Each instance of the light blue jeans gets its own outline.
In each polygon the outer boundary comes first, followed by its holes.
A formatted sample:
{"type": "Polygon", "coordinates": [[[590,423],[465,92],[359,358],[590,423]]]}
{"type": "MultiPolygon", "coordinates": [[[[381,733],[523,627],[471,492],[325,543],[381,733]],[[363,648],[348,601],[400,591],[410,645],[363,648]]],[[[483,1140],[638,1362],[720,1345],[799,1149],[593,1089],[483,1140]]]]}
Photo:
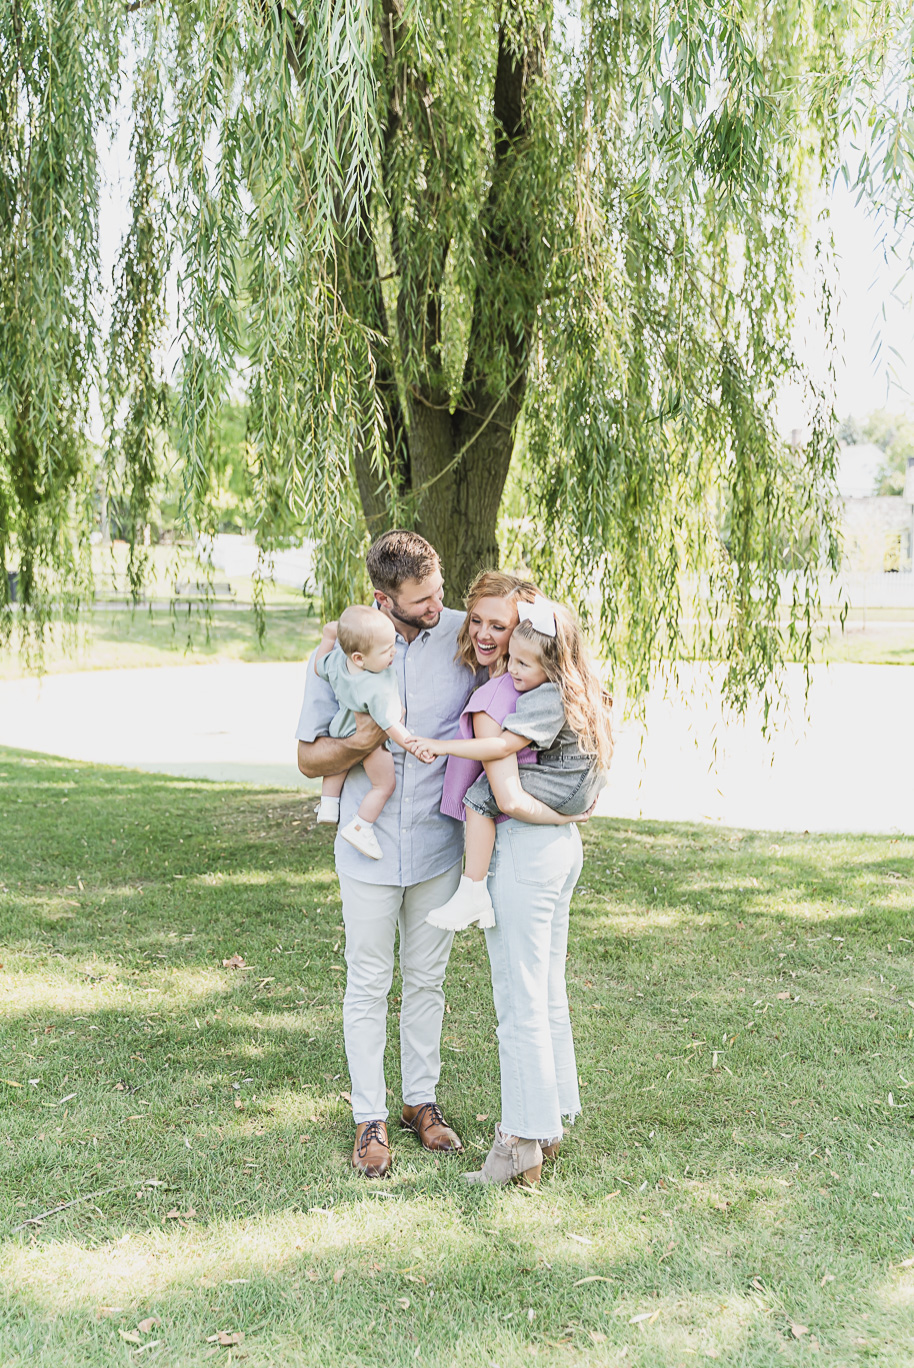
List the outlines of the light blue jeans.
{"type": "Polygon", "coordinates": [[[561,1135],[563,1115],[573,1119],[581,1111],[575,1056],[565,982],[570,900],[584,861],[577,825],[554,826],[534,825],[512,819],[497,826],[496,846],[488,883],[497,925],[485,933],[492,977],[501,1073],[501,1130],[523,1138],[552,1138],[561,1135]]]}

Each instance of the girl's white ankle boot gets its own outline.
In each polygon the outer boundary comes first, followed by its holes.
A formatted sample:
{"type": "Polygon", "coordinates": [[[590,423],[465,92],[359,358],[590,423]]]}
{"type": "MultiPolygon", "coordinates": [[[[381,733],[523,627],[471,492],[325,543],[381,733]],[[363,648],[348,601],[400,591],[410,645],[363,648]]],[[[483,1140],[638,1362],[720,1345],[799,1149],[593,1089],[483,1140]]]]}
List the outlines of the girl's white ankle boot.
{"type": "Polygon", "coordinates": [[[463,875],[456,891],[444,905],[431,911],[426,918],[426,923],[439,929],[452,930],[462,930],[477,922],[481,928],[493,927],[495,923],[494,910],[488,891],[486,880],[474,881],[463,875]]]}

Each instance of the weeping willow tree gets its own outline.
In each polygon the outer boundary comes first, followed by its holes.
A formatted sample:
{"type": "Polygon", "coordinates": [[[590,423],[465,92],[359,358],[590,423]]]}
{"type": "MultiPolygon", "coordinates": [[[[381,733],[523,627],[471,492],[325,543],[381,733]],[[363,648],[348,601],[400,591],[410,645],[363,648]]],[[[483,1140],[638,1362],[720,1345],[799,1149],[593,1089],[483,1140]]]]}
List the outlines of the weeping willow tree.
{"type": "Polygon", "coordinates": [[[910,10],[895,3],[624,0],[554,6],[550,0],[123,0],[8,0],[0,19],[0,564],[18,574],[19,613],[11,613],[7,573],[0,575],[0,631],[39,631],[52,607],[75,613],[92,588],[86,550],[100,473],[130,510],[133,589],[143,583],[142,541],[173,381],[188,521],[208,527],[222,403],[243,387],[262,546],[290,527],[315,540],[325,609],[333,613],[354,592],[365,538],[393,525],[414,525],[440,549],[453,602],[480,565],[498,563],[498,513],[509,472],[524,504],[522,558],[545,586],[580,605],[605,645],[642,685],[657,657],[692,649],[729,662],[732,696],[764,685],[789,647],[809,656],[818,570],[837,565],[831,395],[793,345],[799,258],[817,256],[818,311],[830,328],[833,275],[827,241],[809,209],[842,162],[841,129],[868,127],[867,161],[855,175],[905,179],[910,151],[910,10]],[[130,109],[133,187],[107,331],[99,323],[99,133],[125,103],[130,109]],[[785,445],[773,421],[777,394],[790,381],[807,393],[810,434],[802,447],[785,445]],[[102,460],[87,438],[95,388],[106,420],[102,460]],[[180,357],[166,375],[165,344],[174,335],[180,357]]]}

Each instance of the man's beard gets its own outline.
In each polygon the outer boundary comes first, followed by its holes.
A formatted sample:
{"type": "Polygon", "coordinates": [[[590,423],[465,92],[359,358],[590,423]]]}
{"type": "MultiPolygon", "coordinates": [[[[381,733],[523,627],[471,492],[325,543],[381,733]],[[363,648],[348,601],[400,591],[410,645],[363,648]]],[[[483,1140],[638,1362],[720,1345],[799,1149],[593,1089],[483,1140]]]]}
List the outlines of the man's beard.
{"type": "Polygon", "coordinates": [[[407,626],[421,630],[429,630],[435,627],[440,619],[440,612],[434,614],[434,620],[430,620],[426,617],[411,616],[400,611],[395,599],[390,598],[390,615],[396,620],[407,626]]]}

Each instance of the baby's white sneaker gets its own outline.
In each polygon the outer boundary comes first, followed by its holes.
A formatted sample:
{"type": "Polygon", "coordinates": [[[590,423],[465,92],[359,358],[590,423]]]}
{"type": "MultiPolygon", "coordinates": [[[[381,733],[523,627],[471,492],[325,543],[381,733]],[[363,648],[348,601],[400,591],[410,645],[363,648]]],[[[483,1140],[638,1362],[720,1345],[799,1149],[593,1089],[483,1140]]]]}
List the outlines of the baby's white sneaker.
{"type": "Polygon", "coordinates": [[[316,820],[318,824],[329,824],[338,825],[340,818],[340,798],[322,796],[316,812],[316,820]]]}
{"type": "Polygon", "coordinates": [[[372,824],[363,821],[357,817],[340,830],[339,836],[351,844],[361,853],[372,859],[378,860],[382,858],[382,850],[374,833],[372,824]]]}
{"type": "Polygon", "coordinates": [[[482,928],[490,928],[495,926],[494,909],[488,891],[486,880],[474,881],[463,875],[456,891],[444,905],[431,911],[426,918],[426,923],[439,929],[455,931],[465,929],[475,922],[482,928]]]}

